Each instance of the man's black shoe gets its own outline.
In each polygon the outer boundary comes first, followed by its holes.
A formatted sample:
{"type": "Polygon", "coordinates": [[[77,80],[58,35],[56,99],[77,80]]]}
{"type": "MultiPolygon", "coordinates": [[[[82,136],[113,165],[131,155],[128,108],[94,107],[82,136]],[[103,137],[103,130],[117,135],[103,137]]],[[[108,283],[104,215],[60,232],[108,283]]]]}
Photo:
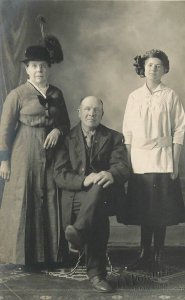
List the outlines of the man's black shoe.
{"type": "Polygon", "coordinates": [[[103,293],[110,293],[115,291],[111,285],[110,285],[106,279],[107,278],[103,278],[99,276],[95,276],[91,278],[90,281],[92,285],[96,290],[97,291],[103,293]]]}
{"type": "Polygon", "coordinates": [[[74,227],[73,225],[68,225],[66,228],[65,232],[65,236],[68,242],[72,244],[72,247],[70,247],[76,250],[80,250],[83,246],[83,243],[82,238],[80,234],[78,232],[74,227]]]}

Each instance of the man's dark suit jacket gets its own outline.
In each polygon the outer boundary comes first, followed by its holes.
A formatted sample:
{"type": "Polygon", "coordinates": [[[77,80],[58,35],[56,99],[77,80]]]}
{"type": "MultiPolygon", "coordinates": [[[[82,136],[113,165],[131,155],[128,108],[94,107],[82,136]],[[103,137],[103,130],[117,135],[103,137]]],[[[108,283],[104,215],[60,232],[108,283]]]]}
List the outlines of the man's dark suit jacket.
{"type": "MultiPolygon", "coordinates": [[[[69,223],[70,225],[72,210],[72,203],[75,192],[83,191],[83,182],[86,176],[86,152],[84,139],[81,127],[81,123],[73,128],[67,136],[64,143],[61,147],[57,154],[55,164],[54,177],[58,187],[62,188],[62,218],[64,229],[69,223]]],[[[122,209],[124,209],[124,183],[128,180],[129,172],[127,157],[122,134],[119,133],[100,124],[96,130],[93,148],[93,154],[90,163],[91,168],[94,172],[109,171],[112,175],[114,179],[114,186],[116,186],[116,194],[119,195],[119,201],[114,199],[116,207],[115,211],[118,221],[122,222],[122,209]]]]}

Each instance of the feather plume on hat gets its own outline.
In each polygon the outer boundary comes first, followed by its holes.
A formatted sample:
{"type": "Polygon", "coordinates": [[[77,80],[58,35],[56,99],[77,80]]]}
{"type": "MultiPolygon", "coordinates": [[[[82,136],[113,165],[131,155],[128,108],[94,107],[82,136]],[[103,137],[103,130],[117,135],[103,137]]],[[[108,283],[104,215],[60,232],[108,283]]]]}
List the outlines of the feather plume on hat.
{"type": "Polygon", "coordinates": [[[62,61],[63,61],[63,53],[59,40],[53,35],[46,35],[44,38],[44,45],[46,48],[48,50],[51,61],[51,63],[58,63],[62,61]]]}
{"type": "Polygon", "coordinates": [[[46,22],[45,18],[43,16],[39,15],[38,17],[37,15],[37,20],[39,23],[41,31],[42,38],[41,39],[41,44],[46,48],[49,53],[51,63],[58,63],[62,61],[63,61],[63,53],[61,45],[57,37],[51,34],[46,34],[44,31],[44,25],[46,22]]]}

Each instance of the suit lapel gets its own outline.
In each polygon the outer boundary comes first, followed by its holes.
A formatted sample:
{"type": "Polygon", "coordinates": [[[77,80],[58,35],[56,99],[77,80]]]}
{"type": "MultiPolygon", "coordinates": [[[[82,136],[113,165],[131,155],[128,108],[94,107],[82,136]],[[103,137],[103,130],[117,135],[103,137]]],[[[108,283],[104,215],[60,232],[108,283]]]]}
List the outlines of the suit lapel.
{"type": "Polygon", "coordinates": [[[77,131],[75,131],[72,137],[73,139],[73,146],[75,150],[76,148],[76,151],[81,159],[82,159],[82,164],[83,162],[84,169],[86,169],[86,152],[85,147],[84,140],[81,128],[81,124],[79,123],[77,126],[77,131]]]}
{"type": "Polygon", "coordinates": [[[108,136],[104,131],[101,125],[97,128],[94,140],[93,149],[91,158],[91,162],[93,162],[93,161],[96,157],[107,141],[108,140],[108,136]]]}

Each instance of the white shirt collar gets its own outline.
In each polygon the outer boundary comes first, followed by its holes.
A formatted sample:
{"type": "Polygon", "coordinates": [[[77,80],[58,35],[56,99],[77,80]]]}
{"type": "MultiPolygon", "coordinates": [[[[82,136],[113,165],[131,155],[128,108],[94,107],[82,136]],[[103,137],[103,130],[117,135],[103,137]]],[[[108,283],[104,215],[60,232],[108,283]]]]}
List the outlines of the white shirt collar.
{"type": "Polygon", "coordinates": [[[83,128],[82,123],[81,126],[83,133],[85,137],[88,135],[94,135],[96,131],[96,129],[92,131],[87,131],[87,130],[83,128]]]}
{"type": "MultiPolygon", "coordinates": [[[[161,82],[152,93],[153,95],[155,93],[163,90],[166,89],[166,85],[165,84],[161,82]]],[[[146,82],[143,87],[143,89],[147,94],[150,93],[151,94],[150,90],[148,88],[146,82]]]]}

